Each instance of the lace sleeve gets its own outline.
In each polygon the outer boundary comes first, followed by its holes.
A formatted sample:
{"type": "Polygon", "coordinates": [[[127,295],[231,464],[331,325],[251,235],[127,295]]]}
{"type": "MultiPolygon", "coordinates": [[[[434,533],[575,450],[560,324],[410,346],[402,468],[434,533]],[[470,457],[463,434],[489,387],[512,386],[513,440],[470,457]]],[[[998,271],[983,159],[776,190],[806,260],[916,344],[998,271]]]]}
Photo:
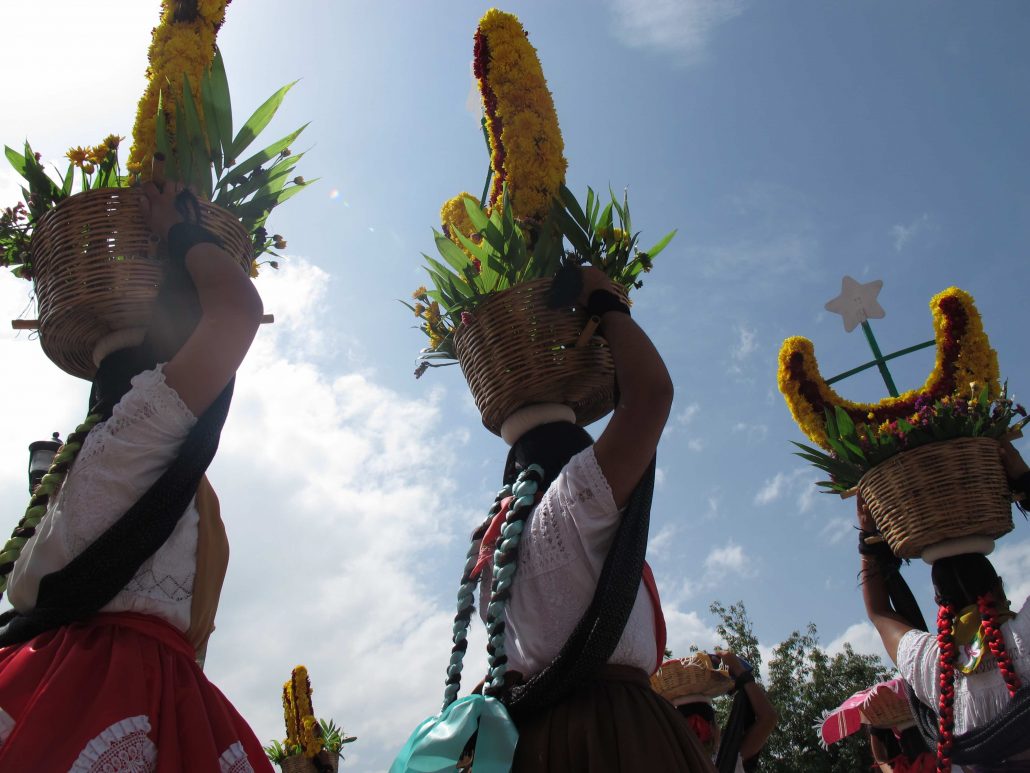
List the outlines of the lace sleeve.
{"type": "Polygon", "coordinates": [[[912,688],[919,700],[930,707],[936,706],[937,696],[935,685],[938,679],[937,658],[937,645],[935,637],[931,634],[913,629],[904,634],[898,645],[897,656],[897,665],[900,675],[912,688]]]}
{"type": "Polygon", "coordinates": [[[548,489],[533,515],[529,525],[529,531],[520,548],[520,575],[534,576],[560,567],[577,560],[586,560],[592,565],[602,563],[618,523],[619,511],[614,502],[611,490],[598,464],[592,448],[588,448],[572,458],[548,489]]]}

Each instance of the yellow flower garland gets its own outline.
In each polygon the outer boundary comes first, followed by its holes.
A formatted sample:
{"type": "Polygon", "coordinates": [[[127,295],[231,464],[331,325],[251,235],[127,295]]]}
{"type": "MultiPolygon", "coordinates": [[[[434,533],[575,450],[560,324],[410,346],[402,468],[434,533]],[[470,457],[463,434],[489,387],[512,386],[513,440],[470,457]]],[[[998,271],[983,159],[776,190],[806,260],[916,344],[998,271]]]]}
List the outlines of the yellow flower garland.
{"type": "Polygon", "coordinates": [[[542,220],[548,212],[553,198],[564,181],[567,162],[563,155],[563,142],[553,102],[535,49],[528,41],[526,32],[516,16],[492,8],[482,18],[477,29],[474,66],[482,96],[491,151],[493,178],[489,200],[492,205],[498,204],[505,182],[517,217],[542,220]]]}
{"type": "MultiPolygon", "coordinates": [[[[216,33],[223,22],[228,0],[197,0],[197,15],[190,20],[176,21],[175,16],[178,3],[174,0],[162,0],[161,24],[153,30],[151,46],[148,53],[147,88],[139,102],[133,133],[133,144],[127,166],[129,170],[146,178],[150,171],[150,161],[156,148],[156,118],[160,94],[170,137],[175,135],[175,106],[181,102],[183,95],[183,76],[188,77],[194,96],[198,96],[200,79],[214,58],[216,33]]],[[[203,105],[197,100],[197,112],[203,126],[203,105]]]]}
{"type": "Polygon", "coordinates": [[[468,215],[464,202],[467,199],[478,206],[479,202],[473,195],[467,192],[462,192],[445,203],[441,209],[440,216],[444,234],[461,249],[471,260],[473,257],[458,238],[456,234],[459,233],[467,238],[472,238],[476,233],[476,229],[468,215]]]}
{"type": "Polygon", "coordinates": [[[898,418],[910,417],[914,412],[915,401],[920,397],[935,400],[966,393],[972,383],[988,387],[988,396],[992,398],[1000,392],[997,354],[991,347],[972,297],[961,289],[951,287],[935,296],[931,301],[937,355],[935,366],[922,388],[884,399],[876,403],[856,403],[844,399],[827,384],[819,372],[812,341],[798,336],[785,339],[779,354],[778,384],[795,421],[807,437],[827,450],[824,407],[841,407],[855,422],[879,426],[898,418]]]}

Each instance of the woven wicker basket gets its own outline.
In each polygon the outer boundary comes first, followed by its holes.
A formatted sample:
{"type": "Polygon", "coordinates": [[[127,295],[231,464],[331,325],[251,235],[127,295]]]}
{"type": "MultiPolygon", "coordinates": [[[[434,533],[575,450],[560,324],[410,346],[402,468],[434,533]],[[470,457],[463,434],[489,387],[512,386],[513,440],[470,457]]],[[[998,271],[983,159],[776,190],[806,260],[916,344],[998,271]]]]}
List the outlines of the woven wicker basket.
{"type": "Polygon", "coordinates": [[[475,310],[472,323],[460,325],[454,336],[457,357],[486,427],[497,435],[504,420],[521,407],[537,403],[557,403],[567,405],[575,411],[578,425],[587,425],[612,411],[614,390],[614,367],[608,346],[599,336],[592,337],[586,345],[575,346],[589,320],[583,310],[547,309],[546,300],[552,279],[543,278],[519,284],[495,295],[475,310]]]}
{"type": "Polygon", "coordinates": [[[908,701],[888,687],[883,687],[870,694],[862,707],[862,712],[868,724],[878,728],[891,728],[905,725],[913,721],[913,716],[908,701]]]}
{"type": "MultiPolygon", "coordinates": [[[[317,769],[312,759],[307,757],[302,754],[287,756],[280,765],[282,769],[283,773],[317,773],[317,769]]],[[[330,754],[330,763],[334,772],[337,773],[339,768],[339,754],[330,754]]]]}
{"type": "MultiPolygon", "coordinates": [[[[126,328],[147,327],[152,303],[163,274],[163,259],[141,214],[136,189],[112,188],[81,192],[65,200],[42,218],[33,233],[31,246],[41,345],[47,356],[64,371],[89,380],[96,370],[91,355],[96,342],[109,333],[126,328]]],[[[248,270],[252,253],[251,240],[239,220],[226,210],[201,201],[203,224],[222,239],[224,246],[248,270]]]]}
{"type": "Polygon", "coordinates": [[[673,659],[665,662],[650,678],[651,685],[654,690],[671,702],[689,695],[699,695],[711,698],[726,694],[732,689],[734,682],[725,668],[717,670],[711,669],[711,662],[703,652],[684,659],[673,659]]]}
{"type": "Polygon", "coordinates": [[[1012,530],[1011,497],[999,453],[999,443],[992,438],[957,438],[935,443],[898,454],[868,471],[859,481],[858,488],[882,534],[895,554],[902,558],[918,558],[926,547],[948,539],[978,535],[997,538],[1012,530]]]}

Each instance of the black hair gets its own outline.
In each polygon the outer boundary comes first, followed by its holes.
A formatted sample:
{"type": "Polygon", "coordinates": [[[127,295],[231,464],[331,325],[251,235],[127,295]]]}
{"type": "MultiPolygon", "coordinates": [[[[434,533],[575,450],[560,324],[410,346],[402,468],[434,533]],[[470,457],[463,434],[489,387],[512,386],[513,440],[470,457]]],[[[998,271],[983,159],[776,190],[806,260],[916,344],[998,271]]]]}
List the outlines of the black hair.
{"type": "Polygon", "coordinates": [[[934,562],[931,573],[932,580],[937,596],[938,604],[949,603],[959,609],[976,604],[979,597],[989,593],[1002,594],[1002,582],[991,563],[983,554],[963,554],[955,556],[942,558],[934,562]]]}
{"type": "Polygon", "coordinates": [[[715,724],[715,716],[714,707],[706,701],[693,701],[695,702],[686,703],[676,707],[678,712],[685,718],[692,716],[698,716],[713,725],[715,724]]]}
{"type": "Polygon", "coordinates": [[[544,472],[540,490],[545,491],[573,456],[589,447],[593,444],[593,438],[582,427],[566,421],[560,421],[540,425],[526,432],[512,445],[506,461],[503,480],[506,485],[512,484],[520,472],[532,464],[536,464],[543,468],[544,472]]]}

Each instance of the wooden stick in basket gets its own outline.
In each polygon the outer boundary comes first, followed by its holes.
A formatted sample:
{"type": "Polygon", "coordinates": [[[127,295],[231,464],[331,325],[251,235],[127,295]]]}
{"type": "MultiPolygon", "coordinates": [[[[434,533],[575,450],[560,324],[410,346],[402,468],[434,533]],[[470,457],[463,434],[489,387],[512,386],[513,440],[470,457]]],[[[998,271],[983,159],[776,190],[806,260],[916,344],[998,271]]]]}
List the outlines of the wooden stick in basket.
{"type": "Polygon", "coordinates": [[[586,345],[594,334],[600,323],[600,317],[594,315],[588,320],[575,345],[575,348],[580,348],[586,345]]]}
{"type": "MultiPolygon", "coordinates": [[[[39,326],[38,320],[32,319],[16,319],[11,321],[12,329],[19,330],[38,330],[39,326]]],[[[275,321],[274,314],[264,314],[260,320],[261,324],[273,324],[275,321]]]]}

